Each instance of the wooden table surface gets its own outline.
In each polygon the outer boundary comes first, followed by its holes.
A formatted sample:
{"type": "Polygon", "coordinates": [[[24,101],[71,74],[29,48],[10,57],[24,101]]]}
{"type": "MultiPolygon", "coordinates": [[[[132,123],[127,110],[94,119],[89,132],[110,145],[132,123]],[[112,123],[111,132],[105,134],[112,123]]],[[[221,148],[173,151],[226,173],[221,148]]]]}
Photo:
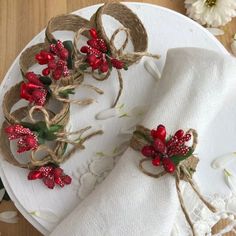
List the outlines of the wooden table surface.
{"type": "MultiPolygon", "coordinates": [[[[1,81],[14,59],[30,40],[43,29],[50,18],[56,15],[64,13],[68,13],[87,6],[104,2],[99,0],[0,0],[0,76],[1,81]]],[[[35,229],[20,215],[20,220],[18,224],[14,224],[12,225],[0,222],[0,236],[37,236],[41,234],[35,229]]],[[[135,1],[146,2],[170,8],[184,14],[185,13],[184,0],[145,0],[143,1],[137,0],[135,1]]],[[[233,35],[236,33],[236,17],[234,20],[222,28],[226,33],[222,36],[219,39],[229,51],[233,35]]],[[[11,209],[15,209],[13,202],[2,202],[0,205],[0,212],[11,209]]],[[[220,229],[225,222],[222,222],[216,226],[214,230],[216,232],[220,229]]],[[[225,234],[225,236],[232,236],[236,234],[231,233],[229,234],[225,234]]]]}

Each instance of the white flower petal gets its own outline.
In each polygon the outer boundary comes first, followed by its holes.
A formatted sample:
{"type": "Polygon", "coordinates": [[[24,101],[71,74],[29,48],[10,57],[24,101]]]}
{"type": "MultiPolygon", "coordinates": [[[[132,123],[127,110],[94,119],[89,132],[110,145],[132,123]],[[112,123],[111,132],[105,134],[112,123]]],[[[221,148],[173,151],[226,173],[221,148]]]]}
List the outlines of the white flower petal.
{"type": "Polygon", "coordinates": [[[224,169],[224,171],[225,179],[226,183],[233,193],[236,194],[236,177],[230,172],[229,171],[229,170],[224,169]]]}
{"type": "Polygon", "coordinates": [[[107,109],[102,111],[97,114],[96,114],[95,118],[98,120],[105,120],[110,118],[115,117],[119,115],[119,112],[117,108],[109,108],[111,109],[107,109]]]}
{"type": "Polygon", "coordinates": [[[145,69],[149,72],[156,81],[159,81],[161,77],[161,74],[158,68],[152,59],[147,59],[144,63],[144,65],[145,69]]]}
{"type": "Polygon", "coordinates": [[[222,26],[231,21],[232,17],[236,16],[236,4],[235,0],[216,0],[216,4],[213,6],[207,6],[206,1],[207,0],[197,0],[193,1],[189,0],[185,0],[185,6],[187,10],[187,13],[190,17],[198,22],[203,25],[208,25],[213,27],[217,27],[222,26]]]}
{"type": "Polygon", "coordinates": [[[211,167],[215,169],[222,168],[223,168],[228,164],[233,161],[236,160],[236,154],[235,152],[233,153],[229,153],[216,158],[211,164],[211,167]]]}
{"type": "Polygon", "coordinates": [[[216,36],[224,35],[224,31],[218,28],[207,28],[207,30],[211,33],[216,36]]]}
{"type": "Polygon", "coordinates": [[[0,213],[0,221],[7,223],[17,223],[18,221],[17,212],[15,211],[7,211],[0,213]]]}
{"type": "Polygon", "coordinates": [[[38,210],[36,211],[30,212],[30,214],[46,221],[51,223],[55,223],[59,221],[60,220],[58,216],[53,212],[50,210],[38,210]]]}
{"type": "Polygon", "coordinates": [[[4,189],[0,189],[0,202],[1,202],[5,194],[5,189],[3,188],[4,189]]]}

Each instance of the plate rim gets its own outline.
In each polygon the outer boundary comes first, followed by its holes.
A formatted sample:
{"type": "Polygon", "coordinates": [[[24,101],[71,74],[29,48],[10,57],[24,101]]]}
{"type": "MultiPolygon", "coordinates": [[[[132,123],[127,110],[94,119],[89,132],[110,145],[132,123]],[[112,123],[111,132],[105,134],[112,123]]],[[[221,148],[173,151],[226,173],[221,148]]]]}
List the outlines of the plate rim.
{"type": "MultiPolygon", "coordinates": [[[[44,235],[46,235],[50,233],[47,229],[36,220],[33,216],[29,214],[26,210],[20,203],[14,194],[7,180],[3,169],[2,162],[5,162],[4,161],[0,156],[0,176],[5,187],[12,201],[21,214],[26,218],[29,223],[35,227],[38,231],[44,235]]],[[[126,6],[144,5],[156,8],[165,11],[182,18],[187,21],[194,25],[202,31],[203,31],[208,35],[211,40],[213,40],[222,52],[222,53],[229,54],[229,53],[220,41],[205,28],[203,27],[198,23],[194,21],[188,17],[174,10],[161,6],[149,3],[135,2],[120,2],[123,4],[128,5],[126,6]]],[[[0,84],[0,86],[5,83],[9,75],[13,68],[17,63],[21,54],[24,50],[30,46],[32,41],[39,37],[39,34],[45,31],[45,27],[44,29],[37,33],[26,45],[19,53],[12,63],[0,84]]],[[[77,14],[78,16],[78,11],[82,11],[87,10],[90,8],[95,8],[100,6],[104,4],[94,4],[96,5],[92,5],[78,9],[68,14],[77,14]]]]}

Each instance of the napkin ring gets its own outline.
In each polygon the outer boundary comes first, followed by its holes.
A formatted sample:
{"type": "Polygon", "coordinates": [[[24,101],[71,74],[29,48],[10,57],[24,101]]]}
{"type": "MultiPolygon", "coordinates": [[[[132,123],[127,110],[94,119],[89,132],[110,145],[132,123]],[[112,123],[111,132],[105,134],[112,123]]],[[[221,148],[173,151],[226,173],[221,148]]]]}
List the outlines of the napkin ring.
{"type": "Polygon", "coordinates": [[[193,154],[195,149],[197,145],[197,137],[198,139],[197,130],[191,129],[186,132],[180,129],[181,130],[176,131],[174,135],[167,136],[166,129],[164,125],[160,125],[155,129],[150,130],[142,126],[137,126],[136,130],[133,135],[130,145],[133,149],[138,151],[142,153],[145,158],[140,160],[139,165],[140,170],[145,174],[151,177],[156,178],[160,178],[166,174],[170,174],[175,177],[176,187],[177,192],[181,208],[189,225],[190,226],[194,236],[196,235],[193,224],[184,203],[184,200],[179,185],[181,180],[188,182],[194,191],[198,196],[203,203],[207,206],[207,208],[213,212],[216,212],[216,208],[207,201],[201,194],[198,189],[195,182],[193,181],[192,176],[196,169],[199,159],[193,154]],[[154,167],[158,167],[162,170],[158,173],[154,173],[148,169],[144,164],[150,162],[151,162],[154,167]]]}

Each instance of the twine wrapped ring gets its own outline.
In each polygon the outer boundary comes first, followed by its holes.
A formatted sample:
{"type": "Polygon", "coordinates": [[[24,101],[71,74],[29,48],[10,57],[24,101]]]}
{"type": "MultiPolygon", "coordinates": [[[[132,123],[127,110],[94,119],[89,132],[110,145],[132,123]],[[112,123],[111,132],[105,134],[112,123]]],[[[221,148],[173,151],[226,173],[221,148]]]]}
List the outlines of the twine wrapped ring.
{"type": "MultiPolygon", "coordinates": [[[[12,108],[17,102],[21,100],[20,93],[20,89],[22,82],[19,83],[13,86],[6,92],[4,96],[2,105],[4,117],[5,117],[7,121],[11,124],[19,123],[20,121],[18,118],[17,113],[12,113],[12,108]]],[[[60,111],[51,118],[51,123],[54,124],[58,124],[63,125],[63,126],[67,124],[69,119],[69,113],[70,107],[69,103],[61,103],[61,107],[60,111]]]]}
{"type": "MultiPolygon", "coordinates": [[[[180,187],[180,180],[184,180],[189,183],[192,188],[199,198],[206,206],[211,212],[216,212],[216,208],[212,205],[202,196],[192,178],[193,173],[189,170],[193,169],[195,170],[199,160],[192,154],[191,156],[184,160],[179,163],[176,167],[176,169],[173,175],[175,177],[176,189],[180,204],[181,208],[190,227],[194,236],[196,235],[192,221],[186,208],[180,187]]],[[[137,126],[136,131],[135,131],[131,140],[130,145],[133,149],[140,152],[145,145],[151,144],[153,139],[150,130],[142,126],[137,126]]],[[[156,174],[149,171],[142,165],[146,162],[150,162],[153,158],[145,158],[140,160],[139,165],[139,169],[145,174],[151,177],[156,178],[160,178],[168,173],[164,170],[156,174]]],[[[198,136],[197,131],[193,129],[189,129],[186,133],[192,135],[193,139],[191,150],[194,151],[197,145],[198,140],[198,136]]]]}

